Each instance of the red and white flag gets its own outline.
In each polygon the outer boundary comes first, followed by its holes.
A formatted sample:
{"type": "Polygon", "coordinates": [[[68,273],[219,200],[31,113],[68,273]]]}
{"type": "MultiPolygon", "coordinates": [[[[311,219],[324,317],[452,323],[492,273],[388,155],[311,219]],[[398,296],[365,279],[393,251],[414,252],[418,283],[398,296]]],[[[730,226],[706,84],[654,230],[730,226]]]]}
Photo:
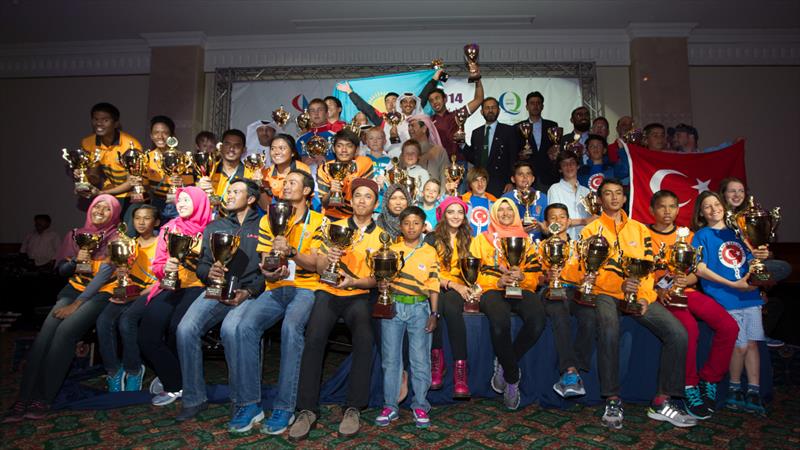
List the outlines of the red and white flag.
{"type": "Polygon", "coordinates": [[[631,217],[646,224],[654,223],[654,219],[650,213],[650,199],[655,192],[664,189],[674,192],[679,197],[680,211],[676,221],[678,225],[689,227],[696,197],[702,192],[708,190],[717,191],[722,180],[727,177],[737,177],[746,182],[744,151],[744,140],[723,149],[707,153],[686,153],[654,151],[634,145],[628,145],[631,171],[631,181],[629,202],[631,206],[631,217]]]}

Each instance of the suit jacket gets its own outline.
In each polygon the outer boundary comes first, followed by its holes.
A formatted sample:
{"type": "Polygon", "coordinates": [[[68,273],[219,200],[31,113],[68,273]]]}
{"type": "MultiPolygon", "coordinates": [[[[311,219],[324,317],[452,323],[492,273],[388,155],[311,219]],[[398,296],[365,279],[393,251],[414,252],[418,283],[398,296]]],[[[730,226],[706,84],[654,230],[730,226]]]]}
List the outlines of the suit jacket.
{"type": "MultiPolygon", "coordinates": [[[[534,174],[536,178],[534,182],[536,189],[546,193],[550,186],[558,182],[560,178],[559,173],[554,161],[550,160],[547,155],[548,149],[554,144],[551,140],[547,132],[549,128],[558,126],[557,122],[542,118],[542,126],[541,139],[537,146],[533,132],[528,140],[533,150],[533,154],[528,160],[534,165],[534,174]]],[[[520,150],[523,148],[525,142],[518,130],[515,129],[516,132],[520,150]]],[[[528,121],[527,117],[526,119],[515,124],[515,128],[522,122],[528,121]]]]}
{"type": "MultiPolygon", "coordinates": [[[[500,197],[506,184],[511,183],[510,178],[513,174],[513,165],[517,160],[520,140],[517,136],[517,130],[512,126],[497,122],[492,142],[489,149],[489,157],[486,169],[489,173],[489,178],[487,186],[487,191],[496,197],[500,197]]],[[[473,165],[478,166],[484,143],[485,130],[486,126],[482,125],[472,131],[471,144],[462,148],[466,158],[473,165]]]]}

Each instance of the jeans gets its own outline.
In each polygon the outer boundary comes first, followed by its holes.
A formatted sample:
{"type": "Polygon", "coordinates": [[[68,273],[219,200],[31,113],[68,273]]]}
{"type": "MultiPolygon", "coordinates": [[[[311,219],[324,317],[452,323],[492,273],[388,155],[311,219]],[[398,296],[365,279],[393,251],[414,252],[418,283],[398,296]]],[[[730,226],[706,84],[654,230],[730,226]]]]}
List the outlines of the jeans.
{"type": "Polygon", "coordinates": [[[203,357],[201,341],[202,336],[211,328],[222,321],[234,307],[212,299],[206,299],[204,290],[191,304],[177,327],[176,339],[178,357],[180,362],[183,390],[182,403],[185,408],[197,406],[207,401],[203,365],[203,357]]]}
{"type": "Polygon", "coordinates": [[[200,287],[192,287],[171,291],[162,291],[157,295],[146,305],[139,329],[139,343],[143,357],[150,363],[163,385],[166,392],[179,392],[182,388],[182,382],[181,369],[178,357],[176,333],[178,325],[191,304],[204,289],[200,287]]]}
{"type": "Polygon", "coordinates": [[[138,341],[138,325],[145,311],[146,296],[141,296],[126,304],[108,303],[97,319],[96,325],[99,351],[103,361],[104,367],[109,375],[114,375],[122,366],[126,372],[133,374],[140,371],[142,363],[138,341]],[[120,362],[118,351],[118,333],[122,346],[122,361],[120,362]]]}
{"type": "Polygon", "coordinates": [[[96,319],[106,305],[110,294],[100,292],[84,303],[72,314],[64,319],[54,318],[53,311],[73,303],[81,293],[68,284],[59,292],[57,301],[48,314],[27,356],[27,361],[22,378],[19,397],[20,401],[42,401],[46,403],[52,403],[69,371],[74,356],[77,343],[82,336],[94,326],[96,319]]]}
{"type": "Polygon", "coordinates": [[[546,322],[544,308],[538,295],[523,289],[523,299],[505,299],[503,291],[493,290],[482,293],[480,304],[480,309],[487,317],[491,326],[491,335],[493,348],[499,363],[503,367],[505,381],[512,384],[519,381],[519,369],[518,362],[536,342],[542,333],[546,322]],[[511,330],[511,312],[516,313],[523,321],[523,325],[516,338],[512,343],[511,330]]]}
{"type": "MultiPolygon", "coordinates": [[[[644,316],[631,316],[639,323],[651,331],[662,342],[657,394],[683,398],[685,385],[685,366],[687,346],[687,331],[681,324],[665,307],[658,303],[650,303],[644,316]]],[[[620,394],[619,375],[619,321],[618,300],[607,295],[598,295],[596,309],[598,336],[598,369],[601,387],[601,396],[605,397],[616,396],[620,394]]]]}
{"type": "Polygon", "coordinates": [[[568,289],[568,299],[561,301],[542,300],[548,317],[550,317],[558,359],[560,373],[565,372],[570,366],[586,372],[590,370],[592,351],[593,353],[596,334],[596,320],[594,308],[581,305],[573,301],[575,289],[568,289]],[[571,316],[576,316],[578,327],[573,343],[571,316]]]}
{"type": "Polygon", "coordinates": [[[256,299],[247,301],[229,313],[223,322],[221,332],[229,372],[231,397],[237,407],[261,402],[261,389],[260,342],[262,334],[282,318],[281,333],[280,364],[277,395],[273,403],[273,408],[293,412],[295,408],[301,360],[305,342],[304,333],[314,302],[314,291],[307,289],[299,289],[292,286],[288,286],[266,291],[256,299]]]}
{"type": "MultiPolygon", "coordinates": [[[[466,328],[463,316],[463,312],[464,300],[459,293],[454,290],[440,292],[439,301],[440,308],[443,312],[442,315],[447,325],[448,339],[450,343],[453,359],[454,361],[467,360],[466,328]]],[[[441,330],[438,326],[436,331],[441,330]]]]}
{"type": "Polygon", "coordinates": [[[382,355],[384,406],[398,411],[398,399],[402,377],[403,365],[403,341],[407,330],[408,336],[408,353],[411,372],[410,376],[414,394],[411,406],[412,410],[421,409],[426,412],[430,410],[430,405],[426,397],[431,384],[431,335],[425,329],[431,311],[429,303],[425,301],[411,305],[400,303],[395,303],[396,314],[394,318],[381,320],[382,337],[381,341],[382,355]]]}
{"type": "Polygon", "coordinates": [[[297,409],[318,412],[322,365],[328,338],[339,317],[343,318],[351,333],[352,339],[352,363],[348,383],[348,391],[346,406],[362,409],[368,405],[370,386],[374,341],[369,294],[342,297],[338,297],[321,290],[316,290],[314,303],[305,331],[305,347],[302,358],[297,397],[297,409]]]}

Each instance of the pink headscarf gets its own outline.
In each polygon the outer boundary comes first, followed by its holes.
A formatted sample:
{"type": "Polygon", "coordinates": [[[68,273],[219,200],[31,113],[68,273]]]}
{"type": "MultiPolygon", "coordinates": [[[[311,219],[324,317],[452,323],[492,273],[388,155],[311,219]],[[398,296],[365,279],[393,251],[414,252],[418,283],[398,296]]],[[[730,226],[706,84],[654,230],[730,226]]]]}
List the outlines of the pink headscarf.
{"type": "Polygon", "coordinates": [[[433,144],[438,146],[442,146],[441,140],[438,131],[432,121],[430,117],[426,114],[418,114],[412,116],[407,119],[409,122],[414,121],[420,121],[424,123],[428,131],[428,138],[429,142],[433,144]]]}
{"type": "Polygon", "coordinates": [[[79,233],[103,233],[103,239],[97,249],[93,254],[94,258],[101,259],[107,255],[107,243],[116,238],[117,234],[117,227],[120,222],[120,218],[121,206],[119,202],[114,196],[107,194],[101,194],[94,198],[89,207],[86,213],[85,221],[83,226],[67,233],[62,243],[55,261],[58,261],[76,256],[79,249],[74,240],[74,234],[79,233]],[[106,222],[99,225],[92,224],[91,215],[92,210],[99,202],[106,202],[111,209],[111,218],[106,222]]]}
{"type": "Polygon", "coordinates": [[[449,206],[453,204],[459,204],[463,209],[466,216],[468,209],[467,205],[461,198],[454,196],[449,196],[444,199],[436,209],[436,216],[437,222],[442,221],[445,216],[446,211],[449,206]]]}

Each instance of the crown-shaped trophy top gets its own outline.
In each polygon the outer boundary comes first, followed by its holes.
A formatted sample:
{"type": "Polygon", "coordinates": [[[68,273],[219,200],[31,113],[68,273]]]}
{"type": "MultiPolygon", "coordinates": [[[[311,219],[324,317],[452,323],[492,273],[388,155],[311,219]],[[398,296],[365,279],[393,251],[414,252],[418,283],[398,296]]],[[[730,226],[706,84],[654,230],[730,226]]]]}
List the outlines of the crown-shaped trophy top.
{"type": "Polygon", "coordinates": [[[178,139],[173,136],[167,137],[166,144],[169,148],[171,150],[175,149],[177,147],[179,143],[178,139]]]}

